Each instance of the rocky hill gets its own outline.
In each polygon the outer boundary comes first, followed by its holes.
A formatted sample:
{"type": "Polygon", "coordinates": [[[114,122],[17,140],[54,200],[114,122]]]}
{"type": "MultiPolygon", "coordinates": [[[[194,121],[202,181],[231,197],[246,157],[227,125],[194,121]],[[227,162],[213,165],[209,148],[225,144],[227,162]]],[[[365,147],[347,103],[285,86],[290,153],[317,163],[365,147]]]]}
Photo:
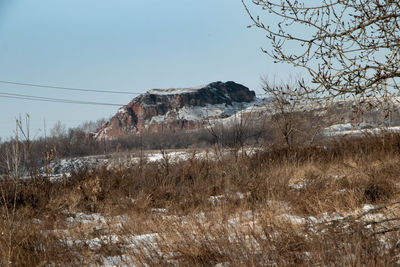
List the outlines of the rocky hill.
{"type": "Polygon", "coordinates": [[[203,86],[195,88],[175,89],[154,89],[133,99],[130,103],[120,108],[116,114],[95,133],[96,140],[110,139],[124,135],[139,133],[145,130],[152,132],[161,132],[167,130],[182,130],[193,129],[201,127],[210,119],[215,119],[226,118],[247,107],[255,100],[255,92],[244,86],[234,82],[230,81],[225,83],[221,82],[216,82],[203,86]]]}

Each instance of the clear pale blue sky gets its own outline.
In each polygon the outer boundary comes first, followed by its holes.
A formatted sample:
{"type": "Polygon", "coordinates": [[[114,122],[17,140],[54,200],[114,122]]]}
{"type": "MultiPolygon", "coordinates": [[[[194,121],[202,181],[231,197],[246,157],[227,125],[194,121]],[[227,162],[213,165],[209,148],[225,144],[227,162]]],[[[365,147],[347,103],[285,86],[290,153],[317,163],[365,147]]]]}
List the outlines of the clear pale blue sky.
{"type": "MultiPolygon", "coordinates": [[[[0,0],[0,80],[4,80],[103,90],[129,91],[141,93],[153,88],[190,87],[205,84],[211,82],[232,80],[243,84],[257,92],[261,92],[260,77],[264,75],[281,78],[291,75],[294,71],[287,66],[273,64],[272,60],[259,49],[267,44],[267,40],[261,31],[246,28],[251,23],[239,0],[75,0],[0,0]]],[[[42,130],[44,117],[49,129],[58,119],[70,127],[76,126],[86,120],[95,120],[113,115],[119,107],[96,106],[40,102],[0,98],[0,137],[9,137],[15,128],[15,118],[26,113],[30,113],[32,134],[42,130]]],[[[13,93],[88,101],[107,102],[125,104],[134,96],[85,93],[0,84],[0,92],[13,93]]]]}

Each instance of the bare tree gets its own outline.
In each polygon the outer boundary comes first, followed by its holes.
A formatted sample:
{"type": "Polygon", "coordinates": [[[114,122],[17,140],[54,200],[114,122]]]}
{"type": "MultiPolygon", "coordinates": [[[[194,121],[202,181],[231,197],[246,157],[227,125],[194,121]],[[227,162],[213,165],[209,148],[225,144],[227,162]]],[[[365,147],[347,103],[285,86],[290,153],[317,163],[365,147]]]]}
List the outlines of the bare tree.
{"type": "Polygon", "coordinates": [[[207,118],[206,122],[208,125],[207,129],[213,138],[215,149],[215,153],[218,159],[221,159],[223,154],[223,149],[228,148],[231,154],[234,155],[236,160],[239,158],[239,153],[242,157],[247,155],[247,152],[252,153],[255,148],[255,144],[261,140],[265,135],[265,131],[266,117],[263,109],[260,110],[255,106],[249,109],[245,109],[236,113],[230,117],[221,122],[213,121],[207,118]]]}
{"type": "Polygon", "coordinates": [[[51,137],[59,137],[57,138],[65,137],[67,134],[67,129],[66,125],[61,122],[62,121],[57,121],[55,125],[50,129],[50,133],[51,137]]]}
{"type": "Polygon", "coordinates": [[[0,179],[0,216],[3,221],[3,225],[7,226],[0,235],[0,253],[2,256],[0,260],[0,266],[12,266],[16,265],[12,261],[14,251],[26,240],[16,240],[16,235],[19,230],[18,225],[24,216],[17,213],[17,208],[18,196],[20,189],[21,178],[28,173],[32,175],[33,171],[33,163],[31,149],[31,143],[29,131],[29,116],[27,113],[25,123],[25,128],[21,117],[16,120],[16,125],[15,136],[6,147],[5,155],[1,155],[1,159],[5,161],[6,169],[6,175],[0,179]]]}
{"type": "Polygon", "coordinates": [[[246,4],[246,0],[241,0],[254,23],[248,27],[256,27],[263,30],[270,41],[271,46],[262,50],[273,58],[275,62],[288,63],[296,67],[305,68],[311,76],[314,85],[311,90],[324,94],[329,97],[342,95],[363,96],[374,96],[386,91],[397,92],[400,73],[400,2],[388,0],[324,0],[320,1],[278,0],[251,0],[254,5],[246,4]],[[268,14],[268,21],[273,23],[268,24],[258,16],[268,14]],[[261,8],[262,14],[257,14],[257,7],[261,8]],[[274,19],[278,19],[277,23],[274,19]]]}
{"type": "Polygon", "coordinates": [[[88,133],[93,133],[97,131],[105,122],[106,124],[106,119],[104,118],[93,121],[86,121],[79,125],[78,128],[82,130],[83,132],[88,133]]]}
{"type": "Polygon", "coordinates": [[[280,137],[285,145],[290,148],[295,142],[301,142],[312,143],[317,135],[322,129],[328,118],[322,118],[329,106],[329,102],[325,101],[316,101],[314,95],[303,89],[302,85],[303,83],[301,79],[294,82],[283,83],[277,84],[273,83],[271,84],[265,77],[262,81],[263,87],[270,101],[270,122],[273,127],[272,131],[280,137]]]}

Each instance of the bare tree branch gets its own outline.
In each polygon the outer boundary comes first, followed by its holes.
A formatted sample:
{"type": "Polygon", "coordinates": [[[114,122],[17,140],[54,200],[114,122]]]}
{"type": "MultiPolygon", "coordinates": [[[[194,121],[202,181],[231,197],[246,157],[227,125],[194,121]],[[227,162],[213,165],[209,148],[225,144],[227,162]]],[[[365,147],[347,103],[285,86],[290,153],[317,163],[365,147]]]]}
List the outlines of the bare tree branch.
{"type": "Polygon", "coordinates": [[[241,0],[253,24],[248,27],[256,27],[266,32],[266,36],[270,41],[270,46],[262,51],[273,58],[275,62],[286,63],[306,69],[310,75],[313,84],[312,91],[331,97],[349,94],[358,96],[364,94],[373,95],[387,89],[392,92],[397,91],[400,74],[400,10],[398,1],[368,0],[324,0],[315,5],[315,1],[281,0],[270,1],[266,0],[252,0],[253,6],[261,8],[259,16],[256,10],[250,9],[250,0],[241,0]],[[275,21],[268,24],[259,17],[268,14],[268,21],[275,21]],[[278,19],[277,23],[273,18],[278,19]]]}

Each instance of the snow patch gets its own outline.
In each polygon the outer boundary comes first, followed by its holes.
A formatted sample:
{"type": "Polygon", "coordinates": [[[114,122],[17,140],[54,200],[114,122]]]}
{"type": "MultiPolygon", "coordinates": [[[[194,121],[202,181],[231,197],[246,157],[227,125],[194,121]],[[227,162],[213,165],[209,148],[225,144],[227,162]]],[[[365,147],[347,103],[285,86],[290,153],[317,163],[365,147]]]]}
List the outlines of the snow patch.
{"type": "Polygon", "coordinates": [[[124,106],[120,108],[119,108],[117,112],[119,114],[127,114],[128,112],[125,106],[124,106]]]}
{"type": "Polygon", "coordinates": [[[73,213],[74,217],[69,217],[65,220],[68,222],[71,223],[79,223],[83,224],[96,223],[100,223],[104,224],[107,222],[106,218],[99,214],[93,213],[95,214],[87,214],[83,213],[79,212],[81,213],[73,213]]]}
{"type": "Polygon", "coordinates": [[[154,89],[147,91],[147,94],[166,95],[173,95],[186,93],[190,93],[197,92],[197,91],[206,87],[207,86],[203,85],[202,86],[187,88],[179,88],[161,89],[154,89]]]}
{"type": "Polygon", "coordinates": [[[327,127],[323,129],[322,134],[326,136],[336,136],[353,135],[374,134],[378,134],[382,132],[400,132],[400,126],[382,127],[374,127],[373,125],[364,123],[356,125],[354,124],[348,123],[344,123],[346,124],[337,124],[327,127]]]}
{"type": "Polygon", "coordinates": [[[171,152],[169,153],[164,153],[166,154],[160,153],[150,154],[146,155],[147,160],[150,162],[155,162],[163,160],[164,158],[168,158],[169,160],[174,161],[184,160],[188,159],[189,155],[188,153],[184,152],[171,152]]]}

